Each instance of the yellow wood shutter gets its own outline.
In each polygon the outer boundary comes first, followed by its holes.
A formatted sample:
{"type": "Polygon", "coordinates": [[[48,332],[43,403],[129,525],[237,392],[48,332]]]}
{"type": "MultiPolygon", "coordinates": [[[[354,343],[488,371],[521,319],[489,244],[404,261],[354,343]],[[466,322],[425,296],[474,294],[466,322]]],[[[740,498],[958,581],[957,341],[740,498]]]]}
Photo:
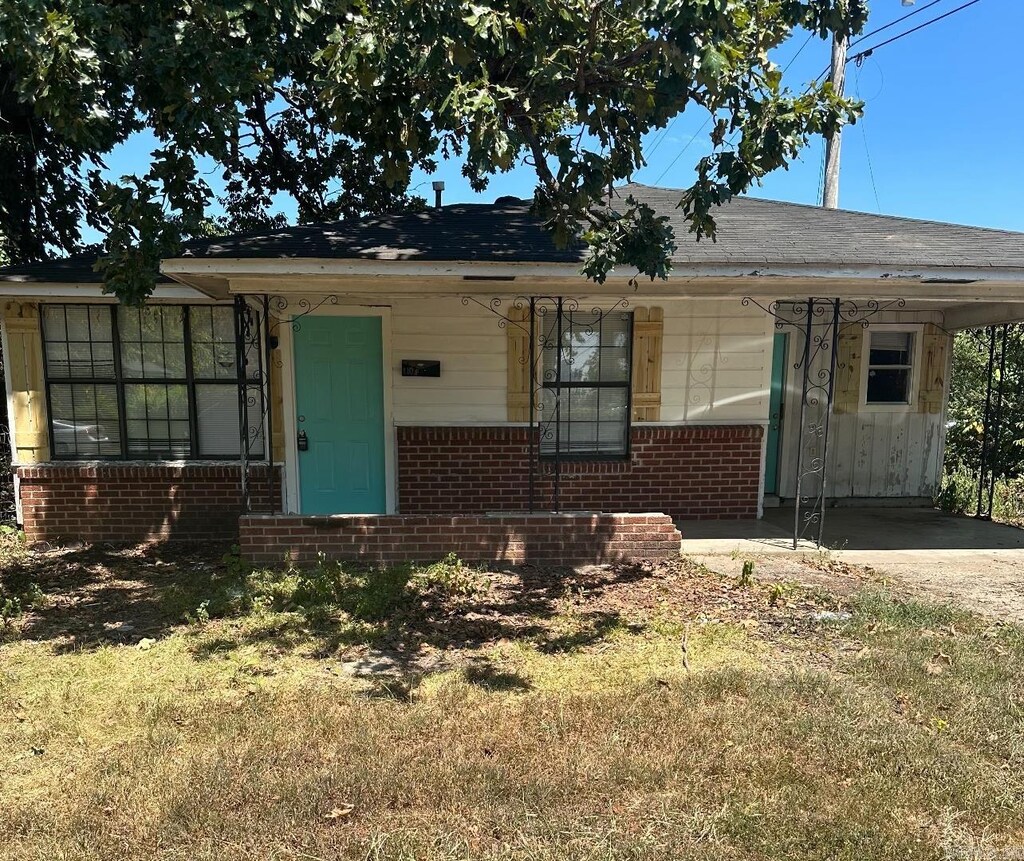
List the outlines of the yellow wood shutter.
{"type": "Polygon", "coordinates": [[[664,316],[661,308],[637,307],[633,313],[632,399],[632,421],[659,421],[661,414],[661,384],[664,316]]]}
{"type": "Polygon", "coordinates": [[[859,411],[861,387],[861,369],[864,344],[864,328],[858,324],[846,326],[840,329],[838,340],[836,374],[833,408],[835,413],[855,413],[859,411]]]}
{"type": "Polygon", "coordinates": [[[42,341],[38,305],[31,303],[8,303],[4,315],[8,352],[4,359],[11,386],[12,396],[15,458],[19,464],[30,464],[48,460],[50,455],[46,408],[42,353],[42,341]]]}
{"type": "Polygon", "coordinates": [[[945,392],[945,381],[947,365],[947,352],[950,336],[938,328],[934,323],[924,325],[921,358],[922,365],[920,375],[918,406],[918,412],[936,414],[941,413],[945,392]]]}
{"type": "Polygon", "coordinates": [[[529,410],[530,362],[528,357],[529,349],[529,332],[528,309],[512,307],[508,314],[509,321],[506,325],[507,341],[507,420],[511,422],[530,422],[529,410]]]}

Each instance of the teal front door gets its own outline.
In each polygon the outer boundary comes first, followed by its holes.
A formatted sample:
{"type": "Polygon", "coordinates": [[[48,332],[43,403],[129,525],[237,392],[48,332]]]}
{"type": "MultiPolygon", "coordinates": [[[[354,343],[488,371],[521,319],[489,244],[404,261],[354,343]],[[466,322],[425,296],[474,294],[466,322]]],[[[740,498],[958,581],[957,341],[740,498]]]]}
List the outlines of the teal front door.
{"type": "Polygon", "coordinates": [[[765,487],[764,494],[777,494],[779,487],[779,465],[788,345],[788,334],[774,334],[772,368],[769,409],[769,421],[766,444],[765,487]]]}
{"type": "Polygon", "coordinates": [[[371,513],[386,513],[385,442],[383,396],[382,328],[381,317],[313,316],[303,317],[294,334],[297,452],[302,514],[371,513]]]}

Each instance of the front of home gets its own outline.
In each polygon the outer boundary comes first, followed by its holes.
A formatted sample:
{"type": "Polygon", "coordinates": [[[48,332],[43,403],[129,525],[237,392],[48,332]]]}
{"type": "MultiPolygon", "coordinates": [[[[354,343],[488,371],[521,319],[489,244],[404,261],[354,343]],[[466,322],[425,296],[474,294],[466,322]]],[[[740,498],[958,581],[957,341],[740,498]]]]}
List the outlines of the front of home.
{"type": "MultiPolygon", "coordinates": [[[[743,199],[721,209],[718,242],[694,242],[679,223],[673,275],[665,282],[632,281],[627,273],[597,286],[578,275],[581,248],[558,251],[521,200],[220,238],[163,263],[164,280],[143,310],[119,306],[103,295],[87,259],[0,270],[8,400],[21,521],[32,541],[241,537],[253,558],[315,554],[430,557],[453,547],[493,558],[603,558],[671,552],[678,520],[758,517],[765,506],[800,502],[796,522],[811,530],[826,506],[847,502],[928,504],[940,484],[952,333],[958,328],[1024,319],[1024,238],[1017,234],[743,199]]],[[[633,185],[629,190],[678,222],[677,192],[633,185]]]]}

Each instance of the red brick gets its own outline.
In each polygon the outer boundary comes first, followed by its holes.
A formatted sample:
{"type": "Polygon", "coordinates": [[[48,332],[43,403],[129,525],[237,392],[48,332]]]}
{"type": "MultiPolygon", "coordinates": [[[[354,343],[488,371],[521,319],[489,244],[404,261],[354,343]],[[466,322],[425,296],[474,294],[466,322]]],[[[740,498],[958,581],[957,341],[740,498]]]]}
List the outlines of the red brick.
{"type": "MultiPolygon", "coordinates": [[[[561,465],[560,506],[566,510],[631,511],[663,511],[677,518],[718,518],[724,514],[757,515],[762,427],[754,426],[688,427],[633,427],[631,456],[623,461],[574,461],[561,465]]],[[[398,427],[398,456],[399,508],[405,514],[476,513],[528,509],[529,428],[496,426],[492,427],[398,427]]],[[[543,506],[551,501],[554,484],[552,465],[544,462],[536,474],[536,501],[543,506]]]]}

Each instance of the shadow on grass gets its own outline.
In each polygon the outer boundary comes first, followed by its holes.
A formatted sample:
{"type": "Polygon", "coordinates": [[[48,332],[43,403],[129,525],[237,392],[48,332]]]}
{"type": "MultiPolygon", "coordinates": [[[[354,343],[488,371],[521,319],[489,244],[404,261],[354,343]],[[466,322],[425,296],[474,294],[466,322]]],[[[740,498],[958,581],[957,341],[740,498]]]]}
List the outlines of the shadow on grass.
{"type": "Polygon", "coordinates": [[[8,635],[50,643],[58,653],[120,643],[134,643],[145,637],[159,638],[184,621],[186,610],[195,608],[204,600],[197,596],[226,592],[240,584],[223,559],[231,548],[227,543],[174,543],[133,546],[92,545],[37,552],[21,549],[5,554],[0,565],[0,587],[30,583],[41,596],[20,618],[12,620],[8,635]]]}
{"type": "Polygon", "coordinates": [[[532,685],[528,679],[519,673],[498,667],[489,660],[482,659],[471,662],[463,671],[464,679],[471,684],[490,691],[503,692],[524,692],[531,689],[532,685]]]}
{"type": "MultiPolygon", "coordinates": [[[[547,652],[567,652],[594,644],[625,623],[617,611],[586,611],[584,597],[588,600],[617,585],[650,578],[651,569],[626,565],[580,572],[570,568],[504,567],[482,570],[468,567],[453,557],[422,569],[408,566],[374,569],[351,564],[324,564],[309,570],[250,570],[229,554],[229,545],[169,543],[133,547],[100,545],[17,555],[0,572],[5,581],[37,584],[44,599],[15,623],[19,637],[48,642],[59,652],[135,643],[145,637],[157,639],[193,621],[193,656],[202,661],[253,645],[284,651],[298,648],[315,658],[331,658],[354,647],[376,648],[407,662],[432,650],[472,650],[501,641],[529,640],[547,652]],[[200,624],[221,619],[217,626],[200,624]]],[[[489,666],[471,666],[468,674],[475,685],[516,689],[523,680],[489,666]]]]}

